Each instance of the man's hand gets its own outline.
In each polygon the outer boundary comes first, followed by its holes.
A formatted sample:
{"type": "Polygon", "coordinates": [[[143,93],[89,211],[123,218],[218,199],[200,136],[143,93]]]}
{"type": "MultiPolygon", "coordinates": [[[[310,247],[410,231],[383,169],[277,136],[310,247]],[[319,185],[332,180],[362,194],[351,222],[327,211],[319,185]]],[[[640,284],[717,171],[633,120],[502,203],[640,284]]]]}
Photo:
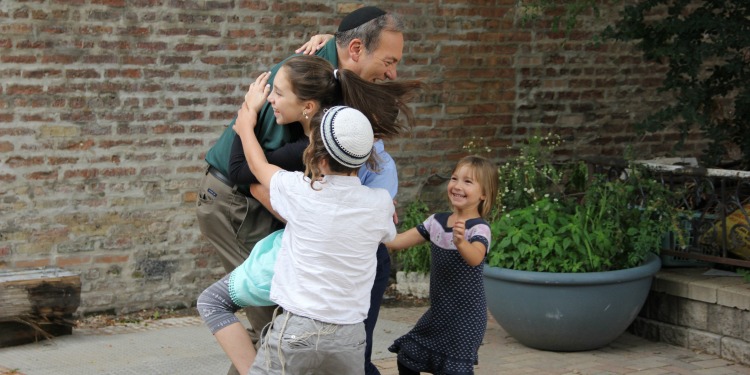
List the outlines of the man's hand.
{"type": "Polygon", "coordinates": [[[319,34],[311,37],[311,39],[295,51],[295,53],[299,53],[307,55],[313,55],[325,45],[328,41],[335,36],[331,34],[319,34]]]}

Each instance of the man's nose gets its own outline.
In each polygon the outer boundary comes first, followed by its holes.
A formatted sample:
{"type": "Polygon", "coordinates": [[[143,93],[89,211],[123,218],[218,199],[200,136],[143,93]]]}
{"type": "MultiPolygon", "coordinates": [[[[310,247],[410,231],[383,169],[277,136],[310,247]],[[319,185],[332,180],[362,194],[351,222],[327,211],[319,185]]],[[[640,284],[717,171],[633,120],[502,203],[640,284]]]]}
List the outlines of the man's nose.
{"type": "Polygon", "coordinates": [[[397,77],[397,73],[396,64],[393,64],[393,66],[388,68],[388,70],[386,70],[386,77],[391,80],[395,80],[397,77]]]}

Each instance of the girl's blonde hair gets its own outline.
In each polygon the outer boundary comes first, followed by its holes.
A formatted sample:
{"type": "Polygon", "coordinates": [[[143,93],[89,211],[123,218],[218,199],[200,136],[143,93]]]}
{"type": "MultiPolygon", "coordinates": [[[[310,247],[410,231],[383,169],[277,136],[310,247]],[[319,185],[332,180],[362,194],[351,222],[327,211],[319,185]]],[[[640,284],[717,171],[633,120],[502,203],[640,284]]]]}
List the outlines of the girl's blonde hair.
{"type": "Polygon", "coordinates": [[[497,196],[498,184],[498,169],[489,159],[475,155],[471,155],[462,158],[456,165],[452,173],[465,166],[469,168],[473,173],[475,181],[479,184],[485,197],[479,204],[478,210],[481,217],[487,219],[490,215],[497,196]]]}

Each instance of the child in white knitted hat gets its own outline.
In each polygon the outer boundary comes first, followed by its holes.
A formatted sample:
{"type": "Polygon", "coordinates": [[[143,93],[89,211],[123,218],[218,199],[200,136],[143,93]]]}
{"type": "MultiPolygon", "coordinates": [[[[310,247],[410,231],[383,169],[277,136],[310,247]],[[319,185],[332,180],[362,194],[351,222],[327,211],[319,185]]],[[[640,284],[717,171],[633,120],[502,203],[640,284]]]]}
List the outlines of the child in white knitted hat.
{"type": "MultiPolygon", "coordinates": [[[[364,81],[353,72],[346,70],[337,71],[325,60],[312,56],[298,56],[288,59],[282,66],[273,82],[273,91],[266,84],[269,79],[268,73],[261,74],[251,86],[245,98],[249,111],[258,110],[267,98],[280,125],[298,122],[307,137],[286,146],[285,155],[295,155],[299,162],[285,163],[275,156],[266,154],[267,161],[288,170],[307,170],[306,176],[315,176],[350,173],[348,169],[361,164],[365,158],[343,152],[336,140],[343,144],[350,143],[349,151],[357,145],[373,153],[366,166],[359,168],[358,178],[364,186],[385,188],[394,197],[392,185],[382,182],[394,180],[389,177],[396,170],[392,159],[383,151],[380,139],[393,137],[406,130],[401,120],[411,123],[413,113],[405,104],[422,85],[417,81],[375,83],[364,81]],[[346,125],[352,121],[362,126],[364,122],[363,114],[372,128],[364,132],[346,134],[346,125]],[[321,172],[317,158],[328,155],[329,149],[333,156],[328,166],[335,169],[331,173],[321,172]],[[317,137],[323,147],[303,158],[303,150],[317,137]],[[330,121],[326,125],[345,123],[336,127],[328,126],[327,138],[322,136],[320,124],[324,113],[330,121]],[[327,109],[338,104],[344,104],[361,112],[352,112],[351,108],[332,110],[327,109]]],[[[204,290],[197,299],[197,309],[208,327],[240,373],[247,373],[256,354],[248,335],[238,335],[245,329],[234,313],[245,306],[271,306],[277,304],[269,297],[277,254],[282,245],[283,229],[271,234],[256,244],[243,263],[227,275],[204,290]]],[[[253,153],[243,139],[233,145],[233,163],[243,159],[239,169],[249,169],[248,156],[253,153]]],[[[366,342],[366,354],[373,333],[367,327],[373,327],[378,314],[372,315],[374,300],[379,298],[375,289],[371,289],[369,309],[365,322],[366,342]]],[[[237,122],[233,129],[241,136],[248,137],[247,132],[253,132],[251,121],[237,122]]],[[[389,257],[382,243],[376,252],[375,279],[382,270],[379,262],[382,257],[381,247],[389,257]]],[[[346,243],[351,246],[370,246],[355,239],[346,243]]],[[[268,322],[257,326],[258,331],[272,321],[269,315],[268,322]]],[[[272,211],[271,203],[263,203],[272,211]]],[[[269,196],[266,184],[264,196],[269,196]]],[[[364,199],[372,198],[368,193],[364,199]]]]}
{"type": "MultiPolygon", "coordinates": [[[[373,189],[363,186],[356,174],[360,167],[371,160],[374,136],[371,125],[366,116],[353,108],[342,106],[332,107],[323,114],[319,127],[310,132],[310,144],[303,154],[307,173],[285,171],[268,163],[253,131],[257,114],[246,102],[239,112],[235,127],[242,140],[250,168],[261,184],[269,187],[272,206],[287,222],[274,270],[270,298],[283,309],[283,313],[276,317],[263,342],[251,369],[250,374],[283,373],[295,374],[308,372],[325,373],[358,374],[363,372],[365,341],[364,320],[368,311],[371,286],[374,278],[377,246],[394,238],[396,233],[393,217],[395,209],[389,193],[383,189],[373,189]]],[[[227,352],[239,349],[238,343],[243,342],[241,350],[253,350],[246,345],[247,335],[241,325],[231,325],[217,332],[216,337],[227,352]]],[[[265,81],[255,82],[265,86],[265,81]]]]}

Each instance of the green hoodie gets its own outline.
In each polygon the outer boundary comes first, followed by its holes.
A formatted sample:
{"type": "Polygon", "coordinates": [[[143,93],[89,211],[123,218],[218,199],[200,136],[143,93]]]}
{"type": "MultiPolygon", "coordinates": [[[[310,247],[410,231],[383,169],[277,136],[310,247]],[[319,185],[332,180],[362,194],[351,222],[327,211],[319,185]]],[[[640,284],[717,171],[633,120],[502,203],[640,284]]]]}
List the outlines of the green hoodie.
{"type": "MultiPolygon", "coordinates": [[[[262,107],[259,113],[258,122],[255,128],[256,134],[260,143],[264,150],[271,151],[276,149],[293,140],[288,125],[282,126],[277,124],[271,105],[267,101],[262,107]]],[[[208,152],[205,158],[206,162],[215,168],[225,176],[228,176],[229,163],[233,141],[236,134],[232,128],[237,118],[235,117],[225,129],[216,143],[208,152]]],[[[328,61],[336,68],[338,67],[338,60],[335,42],[335,38],[331,38],[316,54],[328,61]]],[[[271,68],[271,74],[268,83],[273,85],[273,80],[278,70],[288,58],[271,68]]],[[[241,187],[242,192],[248,192],[246,185],[241,187]]]]}

